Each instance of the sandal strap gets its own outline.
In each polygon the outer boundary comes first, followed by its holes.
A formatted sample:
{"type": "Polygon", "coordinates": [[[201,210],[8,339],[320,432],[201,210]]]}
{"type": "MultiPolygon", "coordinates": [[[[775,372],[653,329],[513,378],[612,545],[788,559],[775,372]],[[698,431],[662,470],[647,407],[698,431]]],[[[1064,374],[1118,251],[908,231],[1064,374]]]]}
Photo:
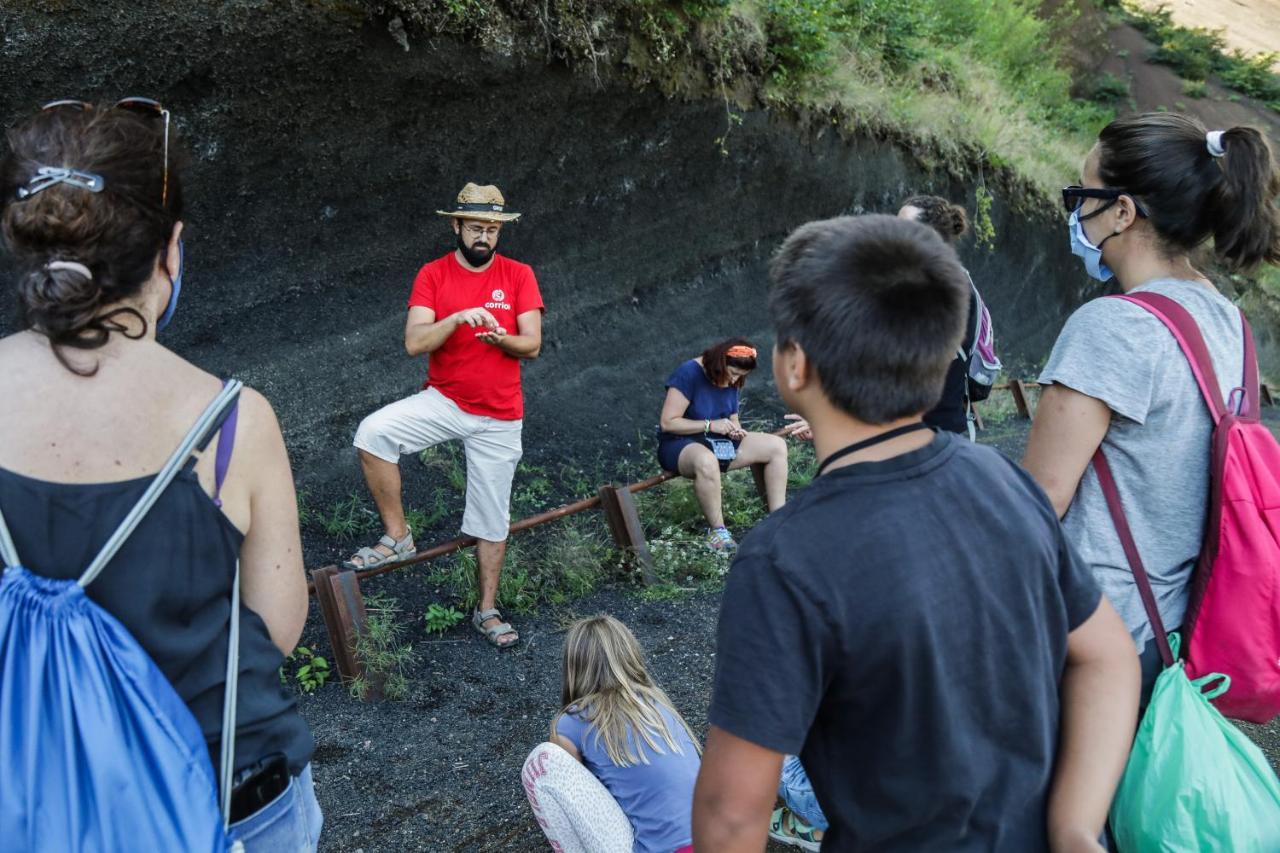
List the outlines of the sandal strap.
{"type": "Polygon", "coordinates": [[[380,544],[394,551],[397,549],[398,542],[389,535],[384,533],[379,540],[379,544],[380,544]]]}
{"type": "Polygon", "coordinates": [[[508,634],[512,634],[516,633],[513,628],[509,623],[503,622],[496,625],[485,628],[481,627],[489,637],[496,638],[508,634]]]}
{"type": "Polygon", "coordinates": [[[491,618],[501,618],[501,611],[497,608],[493,608],[482,611],[480,610],[474,610],[473,618],[477,623],[481,623],[491,618]]]}

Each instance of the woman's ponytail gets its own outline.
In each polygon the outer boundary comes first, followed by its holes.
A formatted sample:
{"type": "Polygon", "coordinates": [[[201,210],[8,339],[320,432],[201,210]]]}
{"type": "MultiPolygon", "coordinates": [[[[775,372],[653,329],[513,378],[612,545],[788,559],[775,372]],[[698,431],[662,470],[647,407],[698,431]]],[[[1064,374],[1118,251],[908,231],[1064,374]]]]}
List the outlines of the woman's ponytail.
{"type": "Polygon", "coordinates": [[[1268,145],[1260,132],[1252,127],[1236,127],[1222,133],[1220,140],[1222,156],[1217,159],[1223,177],[1216,192],[1209,198],[1215,253],[1232,268],[1248,269],[1262,263],[1280,264],[1280,208],[1276,205],[1280,192],[1280,176],[1268,145]]]}

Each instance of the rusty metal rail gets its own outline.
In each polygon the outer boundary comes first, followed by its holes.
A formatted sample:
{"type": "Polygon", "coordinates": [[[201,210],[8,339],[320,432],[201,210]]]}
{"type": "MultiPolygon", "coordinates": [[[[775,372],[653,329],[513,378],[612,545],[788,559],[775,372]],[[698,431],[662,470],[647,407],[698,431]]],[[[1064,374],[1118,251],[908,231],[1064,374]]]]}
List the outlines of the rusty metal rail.
{"type": "MultiPolygon", "coordinates": [[[[345,681],[365,675],[354,646],[365,628],[367,616],[360,588],[360,581],[392,571],[420,564],[475,545],[477,540],[472,537],[459,537],[429,547],[404,560],[364,571],[344,571],[331,564],[311,571],[307,590],[316,598],[327,630],[339,676],[345,681]]],[[[654,582],[653,560],[646,543],[641,522],[632,495],[672,479],[678,475],[666,473],[623,486],[604,484],[595,495],[517,521],[509,527],[513,534],[595,508],[602,509],[613,540],[631,567],[640,571],[646,584],[654,582]]],[[[1034,409],[1031,403],[1033,382],[1014,379],[992,387],[1011,392],[1019,418],[1033,419],[1034,409]]],[[[1269,387],[1264,383],[1261,387],[1261,405],[1275,405],[1269,387]]],[[[763,495],[762,481],[757,475],[757,485],[763,495]]],[[[983,429],[979,414],[976,423],[983,429]]]]}

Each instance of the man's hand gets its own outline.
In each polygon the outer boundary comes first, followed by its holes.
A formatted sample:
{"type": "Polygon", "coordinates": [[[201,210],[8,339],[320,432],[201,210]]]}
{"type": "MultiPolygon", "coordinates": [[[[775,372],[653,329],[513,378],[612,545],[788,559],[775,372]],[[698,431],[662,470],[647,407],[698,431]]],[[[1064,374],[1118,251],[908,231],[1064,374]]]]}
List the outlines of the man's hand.
{"type": "Polygon", "coordinates": [[[499,341],[507,335],[505,328],[499,326],[489,331],[480,332],[475,335],[476,339],[484,343],[494,345],[498,345],[499,341]]]}
{"type": "Polygon", "coordinates": [[[784,437],[793,437],[800,440],[811,441],[813,438],[812,430],[806,419],[799,415],[795,414],[786,414],[783,419],[794,422],[783,428],[782,433],[784,437]]]}
{"type": "Polygon", "coordinates": [[[486,309],[482,307],[475,307],[456,312],[452,317],[457,326],[465,324],[473,328],[483,327],[490,330],[497,330],[500,326],[495,317],[486,309]]]}

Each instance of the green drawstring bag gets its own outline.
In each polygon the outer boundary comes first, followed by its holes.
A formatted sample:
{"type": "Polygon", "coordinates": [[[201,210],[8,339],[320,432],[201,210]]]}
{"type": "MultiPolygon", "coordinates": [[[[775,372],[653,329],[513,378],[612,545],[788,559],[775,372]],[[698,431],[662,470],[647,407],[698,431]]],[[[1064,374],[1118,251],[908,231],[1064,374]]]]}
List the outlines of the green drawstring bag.
{"type": "Polygon", "coordinates": [[[1192,681],[1185,675],[1183,662],[1177,660],[1179,636],[1168,635],[1175,663],[1164,669],[1157,679],[1110,812],[1111,828],[1121,853],[1147,853],[1153,851],[1230,851],[1234,853],[1275,853],[1280,850],[1280,782],[1260,749],[1221,715],[1208,701],[1229,690],[1230,678],[1221,674],[1211,674],[1192,681]]]}

